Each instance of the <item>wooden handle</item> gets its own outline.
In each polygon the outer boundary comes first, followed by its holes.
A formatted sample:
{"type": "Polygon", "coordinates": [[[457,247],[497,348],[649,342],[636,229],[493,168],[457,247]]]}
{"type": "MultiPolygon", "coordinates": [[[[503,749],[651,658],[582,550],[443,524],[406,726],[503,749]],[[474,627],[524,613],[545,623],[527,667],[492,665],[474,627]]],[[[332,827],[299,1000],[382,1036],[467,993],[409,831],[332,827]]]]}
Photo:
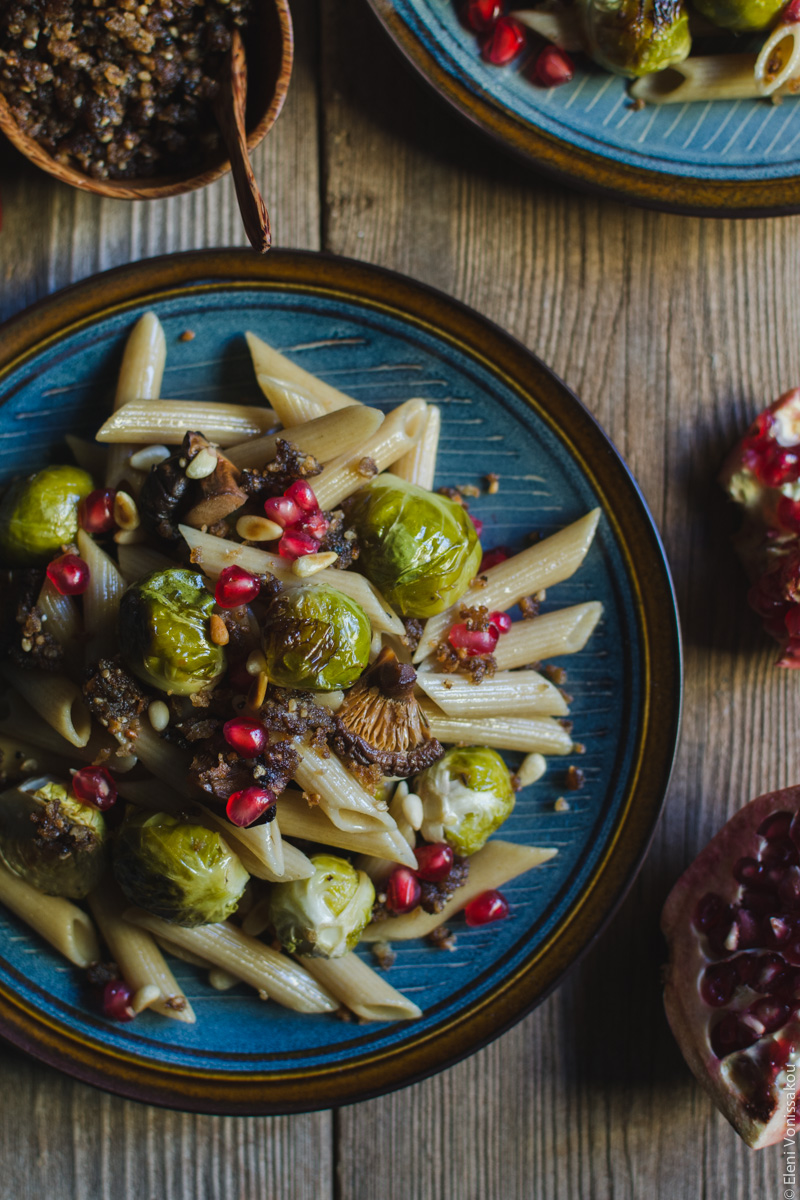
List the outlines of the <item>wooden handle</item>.
{"type": "Polygon", "coordinates": [[[254,249],[264,254],[271,246],[271,233],[268,213],[259,189],[249,160],[245,132],[245,115],[247,84],[247,72],[244,47],[239,31],[234,29],[230,51],[225,62],[215,109],[217,118],[230,159],[238,204],[247,236],[254,249]]]}

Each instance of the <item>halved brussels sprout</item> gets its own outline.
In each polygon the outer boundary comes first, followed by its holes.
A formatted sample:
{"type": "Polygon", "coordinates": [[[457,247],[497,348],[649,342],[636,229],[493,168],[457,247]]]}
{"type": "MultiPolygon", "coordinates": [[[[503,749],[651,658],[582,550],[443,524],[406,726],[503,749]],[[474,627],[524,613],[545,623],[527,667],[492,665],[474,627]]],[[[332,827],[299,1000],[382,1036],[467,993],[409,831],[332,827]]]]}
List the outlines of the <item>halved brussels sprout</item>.
{"type": "Polygon", "coordinates": [[[608,70],[629,77],[637,77],[664,69],[685,59],[690,52],[691,44],[687,10],[683,0],[580,0],[587,49],[593,59],[608,70]]]}
{"type": "Polygon", "coordinates": [[[375,894],[371,879],[362,871],[358,871],[345,859],[329,854],[318,854],[311,857],[314,873],[311,877],[286,883],[273,884],[270,895],[270,917],[281,945],[290,953],[329,958],[340,957],[356,946],[363,930],[370,920],[375,894]]]}
{"type": "Polygon", "coordinates": [[[360,550],[359,565],[368,579],[377,586],[390,604],[403,616],[426,618],[443,611],[462,596],[479,567],[482,553],[476,529],[465,509],[446,497],[426,490],[387,473],[377,476],[363,491],[353,514],[353,521],[358,534],[360,550]]]}
{"type": "Polygon", "coordinates": [[[209,639],[209,619],[215,608],[214,598],[204,587],[202,574],[186,569],[170,569],[155,572],[130,586],[121,598],[119,614],[119,645],[127,665],[142,681],[171,694],[189,695],[213,686],[226,669],[225,651],[209,639]]]}
{"type": "Polygon", "coordinates": [[[270,680],[283,687],[324,691],[346,688],[353,684],[368,664],[371,640],[370,620],[358,603],[329,585],[308,585],[279,594],[271,605],[263,634],[263,645],[270,680]]]}
{"type": "Polygon", "coordinates": [[[170,814],[129,811],[115,841],[113,863],[114,874],[121,888],[131,902],[172,923],[187,927],[222,922],[236,909],[249,878],[240,860],[219,834],[202,826],[181,820],[170,814]]]}
{"type": "Polygon", "coordinates": [[[737,32],[757,32],[766,30],[776,23],[777,16],[786,5],[784,0],[696,0],[695,5],[698,11],[718,26],[737,32]]]}
{"type": "Polygon", "coordinates": [[[108,865],[106,823],[98,809],[83,804],[60,783],[48,777],[28,781],[0,795],[0,858],[8,868],[45,894],[81,900],[98,884],[108,865]]]}
{"type": "Polygon", "coordinates": [[[508,769],[498,753],[486,747],[458,747],[450,750],[434,765],[417,778],[415,788],[423,803],[424,818],[420,833],[426,841],[435,843],[446,841],[459,855],[466,856],[476,853],[513,810],[515,798],[508,769]]]}
{"type": "Polygon", "coordinates": [[[73,542],[78,528],[78,505],[93,489],[93,481],[87,472],[72,466],[50,466],[11,484],[0,503],[0,554],[9,565],[29,565],[47,561],[64,545],[73,542]]]}

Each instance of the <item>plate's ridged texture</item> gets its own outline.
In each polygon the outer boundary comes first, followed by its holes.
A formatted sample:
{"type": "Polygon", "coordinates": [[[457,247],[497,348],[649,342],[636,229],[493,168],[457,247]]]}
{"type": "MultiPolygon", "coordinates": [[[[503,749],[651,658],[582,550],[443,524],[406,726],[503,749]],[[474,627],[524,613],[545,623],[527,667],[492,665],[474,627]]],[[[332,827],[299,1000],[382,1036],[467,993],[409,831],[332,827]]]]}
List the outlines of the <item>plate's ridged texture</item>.
{"type": "Polygon", "coordinates": [[[281,1111],[344,1102],[403,1083],[446,1064],[504,1028],[544,994],[596,931],[631,877],[660,807],[676,738],[680,688],[679,645],[670,582],[655,532],[634,485],[608,442],[568,391],[521,348],[478,317],[419,286],[355,264],[308,255],[277,254],[266,263],[234,253],[186,256],[125,269],[63,294],[9,326],[0,360],[0,478],[54,456],[67,429],[91,434],[108,408],[125,334],[141,311],[153,306],[165,325],[169,354],[164,390],[170,397],[258,401],[242,331],[249,327],[342,390],[385,409],[415,394],[439,403],[445,421],[437,484],[479,483],[488,470],[501,475],[500,492],[472,502],[485,524],[484,544],[523,546],[529,531],[552,532],[599,502],[604,512],[596,542],[579,574],[548,594],[547,608],[599,597],[606,615],[585,653],[563,663],[568,668],[575,738],[586,745],[586,754],[553,761],[545,780],[522,794],[502,836],[559,849],[557,859],[505,888],[513,909],[510,921],[471,931],[459,923],[455,953],[401,943],[389,979],[424,1008],[424,1019],[412,1025],[358,1026],[327,1017],[305,1018],[262,1003],[245,988],[215,993],[192,967],[176,967],[199,1018],[192,1028],[145,1014],[129,1026],[112,1025],[92,1013],[77,976],[11,918],[0,916],[0,1030],[36,1054],[117,1091],[182,1107],[235,1111],[281,1111]],[[582,766],[588,780],[565,814],[553,811],[568,762],[582,766]],[[191,342],[178,341],[186,328],[197,334],[191,342]]]}

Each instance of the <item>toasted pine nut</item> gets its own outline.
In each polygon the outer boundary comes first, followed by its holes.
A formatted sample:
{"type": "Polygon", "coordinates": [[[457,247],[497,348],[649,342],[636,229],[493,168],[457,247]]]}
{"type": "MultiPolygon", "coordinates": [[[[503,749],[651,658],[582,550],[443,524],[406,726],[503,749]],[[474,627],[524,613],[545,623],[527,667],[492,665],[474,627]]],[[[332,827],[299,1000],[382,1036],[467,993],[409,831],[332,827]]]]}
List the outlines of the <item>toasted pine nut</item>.
{"type": "Polygon", "coordinates": [[[151,702],[148,708],[148,717],[151,725],[156,732],[161,732],[168,726],[170,718],[170,712],[166,703],[159,700],[151,702]]]}
{"type": "Polygon", "coordinates": [[[283,528],[275,522],[267,518],[254,515],[245,515],[238,519],[236,525],[236,532],[244,540],[254,542],[264,542],[276,540],[283,535],[283,528]]]}
{"type": "Polygon", "coordinates": [[[189,463],[185,470],[186,477],[195,480],[199,480],[208,477],[216,470],[218,463],[218,456],[209,446],[201,450],[189,463]]]}
{"type": "Polygon", "coordinates": [[[136,528],[128,530],[118,530],[113,536],[113,540],[120,545],[124,545],[141,543],[147,540],[147,536],[145,532],[140,526],[136,528]]]}
{"type": "Polygon", "coordinates": [[[137,529],[140,524],[140,516],[135,500],[127,492],[119,491],[115,495],[113,512],[115,521],[120,530],[129,531],[137,529]]]}
{"type": "Polygon", "coordinates": [[[315,697],[315,703],[321,706],[326,707],[331,711],[335,711],[340,707],[344,700],[344,692],[338,689],[325,693],[318,693],[315,697]]]}
{"type": "Polygon", "coordinates": [[[129,464],[133,469],[148,471],[154,466],[170,457],[170,451],[165,445],[155,444],[138,449],[129,459],[129,464]]]}
{"type": "Polygon", "coordinates": [[[212,614],[209,621],[210,631],[210,638],[213,643],[220,646],[228,645],[229,639],[229,632],[223,619],[217,614],[212,614]]]}
{"type": "Polygon", "coordinates": [[[517,778],[523,788],[535,782],[543,776],[546,770],[546,760],[540,753],[531,753],[524,758],[516,774],[517,778]]]}
{"type": "Polygon", "coordinates": [[[253,650],[248,657],[246,664],[246,669],[248,674],[255,676],[266,672],[267,668],[266,660],[261,650],[253,650]]]}
{"type": "Polygon", "coordinates": [[[255,680],[248,695],[248,706],[252,709],[259,709],[263,703],[266,693],[268,678],[266,673],[261,672],[255,680]]]}
{"type": "Polygon", "coordinates": [[[409,792],[404,798],[401,803],[402,812],[407,822],[413,830],[418,831],[423,823],[424,814],[422,800],[417,794],[409,792]]]}
{"type": "Polygon", "coordinates": [[[302,578],[310,576],[334,564],[338,560],[338,555],[332,551],[315,553],[300,557],[293,561],[291,569],[294,574],[302,578]]]}
{"type": "Polygon", "coordinates": [[[570,811],[570,803],[563,797],[559,797],[554,804],[554,810],[557,812],[566,812],[570,811]]]}

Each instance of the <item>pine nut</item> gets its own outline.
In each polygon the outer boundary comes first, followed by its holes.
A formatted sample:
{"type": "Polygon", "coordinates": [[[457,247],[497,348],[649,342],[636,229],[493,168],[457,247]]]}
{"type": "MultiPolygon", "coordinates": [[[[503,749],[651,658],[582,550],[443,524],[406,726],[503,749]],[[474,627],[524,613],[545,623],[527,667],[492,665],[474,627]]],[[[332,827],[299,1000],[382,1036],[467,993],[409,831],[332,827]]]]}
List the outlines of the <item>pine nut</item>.
{"type": "Polygon", "coordinates": [[[255,515],[246,515],[239,518],[236,524],[236,533],[244,540],[254,542],[264,542],[273,541],[281,537],[284,531],[282,527],[275,522],[266,518],[255,515]]]}
{"type": "Polygon", "coordinates": [[[199,452],[189,463],[185,470],[186,477],[195,480],[199,480],[208,477],[217,469],[218,461],[218,457],[214,451],[207,447],[199,452]]]}
{"type": "Polygon", "coordinates": [[[516,774],[517,777],[522,787],[526,787],[534,783],[544,775],[546,770],[546,760],[540,753],[531,753],[524,758],[516,774]]]}
{"type": "Polygon", "coordinates": [[[291,569],[296,576],[303,578],[310,576],[334,564],[339,556],[333,551],[314,553],[303,556],[294,560],[291,569]]]}
{"type": "Polygon", "coordinates": [[[168,726],[170,718],[170,712],[167,704],[159,700],[150,703],[148,710],[148,717],[152,727],[157,732],[161,732],[168,726]]]}
{"type": "Polygon", "coordinates": [[[143,471],[148,471],[154,466],[164,461],[170,457],[170,451],[165,445],[155,444],[141,448],[130,456],[129,463],[132,468],[143,471]]]}
{"type": "Polygon", "coordinates": [[[210,638],[213,643],[220,646],[228,645],[229,639],[229,632],[223,619],[217,614],[212,614],[209,624],[210,630],[210,638]]]}
{"type": "Polygon", "coordinates": [[[256,676],[262,673],[266,673],[267,665],[264,654],[259,650],[253,650],[248,657],[246,664],[247,673],[251,675],[256,676]]]}
{"type": "Polygon", "coordinates": [[[410,792],[402,801],[402,812],[407,822],[413,830],[418,831],[423,823],[424,813],[422,801],[418,795],[410,792]]]}
{"type": "Polygon", "coordinates": [[[113,512],[115,521],[120,530],[127,532],[137,529],[140,524],[140,516],[135,500],[127,492],[119,491],[115,495],[113,512]]]}

